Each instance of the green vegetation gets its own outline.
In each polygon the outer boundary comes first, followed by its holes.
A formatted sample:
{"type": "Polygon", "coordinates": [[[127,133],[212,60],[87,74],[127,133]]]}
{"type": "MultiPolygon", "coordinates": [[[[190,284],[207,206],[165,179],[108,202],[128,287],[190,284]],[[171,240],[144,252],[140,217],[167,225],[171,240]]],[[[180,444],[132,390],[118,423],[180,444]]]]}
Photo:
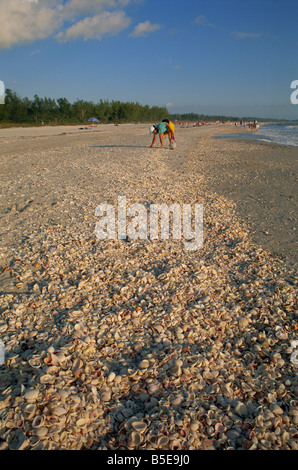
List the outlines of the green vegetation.
{"type": "Polygon", "coordinates": [[[164,107],[159,107],[155,106],[151,107],[137,103],[115,101],[101,100],[97,103],[77,99],[74,103],[70,103],[66,98],[58,98],[57,100],[49,98],[41,98],[36,94],[33,100],[19,97],[15,92],[10,89],[6,89],[5,100],[5,104],[0,106],[0,125],[23,124],[33,125],[48,124],[52,125],[77,124],[86,124],[89,118],[93,117],[98,119],[103,123],[118,122],[116,123],[133,122],[158,122],[165,118],[169,118],[168,110],[164,107]]]}
{"type": "Polygon", "coordinates": [[[77,99],[74,103],[70,103],[66,98],[58,98],[57,100],[45,97],[41,98],[35,94],[33,101],[26,97],[22,98],[15,92],[10,89],[6,89],[5,96],[5,103],[0,106],[0,127],[5,127],[17,125],[29,125],[27,126],[46,124],[55,125],[78,124],[87,124],[89,118],[93,117],[98,119],[102,123],[148,122],[155,123],[159,122],[166,118],[171,120],[199,122],[222,121],[252,121],[256,119],[261,122],[287,122],[286,120],[266,119],[255,117],[244,117],[212,116],[201,114],[190,113],[184,114],[169,114],[166,107],[142,105],[138,103],[102,100],[97,103],[77,99]]]}

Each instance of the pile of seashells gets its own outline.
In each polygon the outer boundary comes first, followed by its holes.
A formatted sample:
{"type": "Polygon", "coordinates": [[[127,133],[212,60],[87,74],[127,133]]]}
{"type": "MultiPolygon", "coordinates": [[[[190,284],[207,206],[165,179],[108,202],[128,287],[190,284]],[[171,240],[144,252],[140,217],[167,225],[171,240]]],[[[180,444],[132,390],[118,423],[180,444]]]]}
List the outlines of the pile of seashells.
{"type": "MultiPolygon", "coordinates": [[[[76,210],[71,211],[72,223],[57,220],[54,224],[36,216],[34,229],[30,225],[30,216],[23,226],[23,243],[14,248],[9,270],[13,290],[0,295],[1,318],[0,332],[5,348],[5,363],[0,366],[0,449],[100,449],[152,449],[188,450],[199,449],[298,449],[297,366],[291,360],[294,349],[291,345],[297,335],[298,325],[296,313],[297,279],[267,252],[251,243],[248,232],[237,219],[232,202],[208,192],[194,177],[169,170],[166,150],[162,157],[157,152],[135,162],[136,153],[130,157],[140,169],[137,173],[112,162],[113,179],[120,178],[105,192],[111,202],[123,189],[131,202],[193,200],[204,203],[204,245],[198,252],[185,252],[182,240],[98,240],[94,235],[94,200],[99,203],[91,187],[76,210]]],[[[71,192],[64,197],[65,208],[72,198],[71,192]]],[[[96,155],[96,150],[82,149],[82,153],[96,155]]]]}

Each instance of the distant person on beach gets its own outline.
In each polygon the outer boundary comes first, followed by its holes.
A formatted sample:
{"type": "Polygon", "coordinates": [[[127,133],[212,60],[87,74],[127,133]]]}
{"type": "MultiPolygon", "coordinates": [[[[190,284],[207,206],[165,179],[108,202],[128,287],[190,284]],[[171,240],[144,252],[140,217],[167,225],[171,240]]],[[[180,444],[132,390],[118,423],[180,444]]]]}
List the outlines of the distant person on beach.
{"type": "Polygon", "coordinates": [[[173,137],[173,139],[176,143],[175,137],[173,131],[173,126],[171,130],[170,124],[167,120],[155,125],[154,125],[150,127],[150,131],[153,135],[153,139],[150,148],[152,148],[155,142],[157,135],[159,135],[160,143],[160,149],[164,148],[163,145],[163,138],[165,134],[169,134],[169,140],[170,142],[173,137]]]}
{"type": "Polygon", "coordinates": [[[259,124],[258,124],[257,120],[254,120],[253,124],[253,128],[258,132],[259,128],[259,124]]]}
{"type": "Polygon", "coordinates": [[[248,126],[250,130],[256,130],[258,133],[259,128],[259,124],[258,124],[257,120],[252,121],[254,122],[249,122],[248,126]]]}

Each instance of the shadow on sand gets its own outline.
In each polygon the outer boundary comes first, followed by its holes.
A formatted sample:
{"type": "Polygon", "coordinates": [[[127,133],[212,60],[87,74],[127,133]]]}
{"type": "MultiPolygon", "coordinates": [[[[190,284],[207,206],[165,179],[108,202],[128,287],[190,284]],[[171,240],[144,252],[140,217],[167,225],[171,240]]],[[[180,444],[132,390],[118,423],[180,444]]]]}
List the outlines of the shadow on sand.
{"type": "Polygon", "coordinates": [[[149,148],[149,146],[127,145],[93,145],[88,147],[95,148],[149,148]]]}

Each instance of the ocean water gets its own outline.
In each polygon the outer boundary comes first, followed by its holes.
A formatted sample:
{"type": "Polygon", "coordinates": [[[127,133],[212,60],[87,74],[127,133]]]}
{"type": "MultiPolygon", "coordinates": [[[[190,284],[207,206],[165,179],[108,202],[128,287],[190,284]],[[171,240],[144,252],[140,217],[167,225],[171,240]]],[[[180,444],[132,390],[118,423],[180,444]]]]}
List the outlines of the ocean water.
{"type": "Polygon", "coordinates": [[[261,121],[258,134],[255,130],[249,131],[248,130],[242,133],[234,134],[229,134],[214,136],[214,138],[225,139],[225,138],[238,139],[250,139],[258,141],[290,146],[298,147],[298,124],[296,123],[291,124],[291,123],[284,124],[276,123],[262,123],[261,121]]]}
{"type": "Polygon", "coordinates": [[[260,123],[259,133],[256,136],[256,140],[284,145],[294,146],[298,146],[298,123],[294,124],[286,123],[288,124],[272,123],[260,123]]]}

